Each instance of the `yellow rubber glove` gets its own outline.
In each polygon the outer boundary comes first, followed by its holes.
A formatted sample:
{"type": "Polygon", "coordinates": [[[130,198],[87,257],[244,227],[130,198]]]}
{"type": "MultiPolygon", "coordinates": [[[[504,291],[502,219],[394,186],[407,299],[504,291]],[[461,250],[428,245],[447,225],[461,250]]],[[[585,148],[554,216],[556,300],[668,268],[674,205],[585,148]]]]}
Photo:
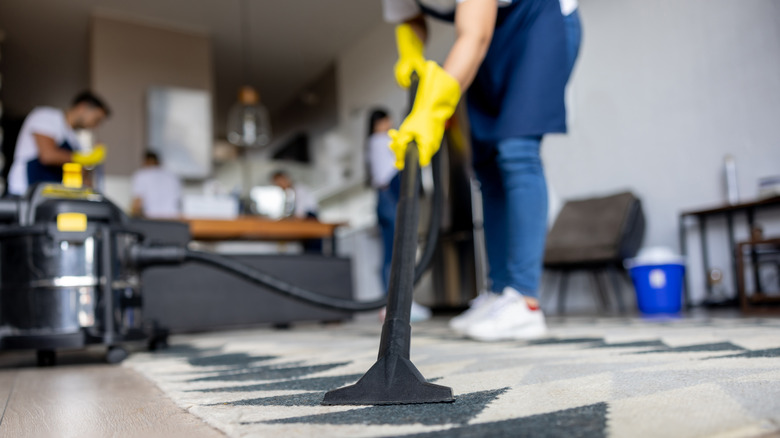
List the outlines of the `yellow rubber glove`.
{"type": "Polygon", "coordinates": [[[396,27],[396,39],[399,58],[395,65],[394,71],[397,82],[404,89],[409,88],[411,84],[411,77],[413,72],[417,72],[420,77],[425,63],[423,42],[414,31],[410,25],[406,24],[401,24],[396,27]]]}
{"type": "Polygon", "coordinates": [[[429,165],[432,157],[438,150],[442,141],[445,125],[454,112],[461,97],[461,90],[458,81],[433,61],[428,61],[420,78],[413,108],[398,130],[390,130],[388,134],[391,138],[390,147],[396,154],[396,166],[399,170],[403,169],[407,145],[412,141],[416,141],[419,151],[419,162],[422,167],[429,165]]]}
{"type": "Polygon", "coordinates": [[[72,153],[72,162],[80,164],[85,167],[92,167],[96,166],[100,164],[105,160],[106,154],[106,149],[104,144],[98,144],[93,148],[91,152],[86,153],[77,151],[72,153]]]}

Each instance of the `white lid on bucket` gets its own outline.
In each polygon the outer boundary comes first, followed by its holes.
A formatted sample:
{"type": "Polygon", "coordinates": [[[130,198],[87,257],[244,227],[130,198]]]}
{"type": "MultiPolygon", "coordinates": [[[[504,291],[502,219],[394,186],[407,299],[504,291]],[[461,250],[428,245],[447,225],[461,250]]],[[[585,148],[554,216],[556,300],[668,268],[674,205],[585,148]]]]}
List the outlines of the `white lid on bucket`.
{"type": "Polygon", "coordinates": [[[678,265],[685,265],[685,258],[674,252],[674,251],[667,247],[656,246],[658,247],[648,247],[641,250],[636,257],[624,260],[624,266],[628,269],[638,266],[648,266],[673,264],[678,265]]]}

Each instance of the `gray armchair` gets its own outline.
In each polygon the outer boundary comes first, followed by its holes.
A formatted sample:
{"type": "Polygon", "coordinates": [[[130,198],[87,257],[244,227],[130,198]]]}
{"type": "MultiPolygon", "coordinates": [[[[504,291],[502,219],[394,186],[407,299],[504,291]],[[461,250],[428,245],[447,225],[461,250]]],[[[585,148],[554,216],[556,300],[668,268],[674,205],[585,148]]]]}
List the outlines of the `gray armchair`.
{"type": "Polygon", "coordinates": [[[623,265],[623,260],[635,256],[641,246],[645,229],[645,219],[640,200],[629,191],[611,196],[569,201],[564,205],[547,238],[544,261],[545,269],[559,277],[557,298],[558,302],[558,313],[563,314],[565,309],[565,301],[570,273],[577,271],[587,270],[593,278],[595,297],[604,311],[609,309],[609,300],[603,275],[607,273],[612,283],[619,311],[623,314],[625,307],[620,291],[618,273],[626,274],[623,265]]]}

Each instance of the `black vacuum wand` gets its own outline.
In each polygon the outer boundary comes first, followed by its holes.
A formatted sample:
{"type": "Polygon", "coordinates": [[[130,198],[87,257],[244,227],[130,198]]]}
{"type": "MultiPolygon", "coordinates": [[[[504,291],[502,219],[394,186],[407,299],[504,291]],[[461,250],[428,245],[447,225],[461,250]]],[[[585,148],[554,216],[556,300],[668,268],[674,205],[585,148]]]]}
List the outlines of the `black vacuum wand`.
{"type": "MultiPolygon", "coordinates": [[[[420,180],[419,151],[415,142],[411,142],[406,150],[397,215],[387,303],[387,310],[380,341],[378,360],[356,384],[325,393],[323,405],[379,405],[454,402],[451,388],[430,383],[421,374],[410,360],[410,350],[411,332],[410,317],[415,277],[415,263],[419,209],[418,197],[420,180]]],[[[413,105],[418,81],[415,74],[410,91],[410,112],[413,105]]]]}

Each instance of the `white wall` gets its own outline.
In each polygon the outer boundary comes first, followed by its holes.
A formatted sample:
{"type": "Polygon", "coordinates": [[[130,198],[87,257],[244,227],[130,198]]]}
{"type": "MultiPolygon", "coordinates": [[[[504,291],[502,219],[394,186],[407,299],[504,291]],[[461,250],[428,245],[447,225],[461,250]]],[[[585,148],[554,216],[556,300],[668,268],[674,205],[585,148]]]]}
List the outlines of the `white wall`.
{"type": "MultiPolygon", "coordinates": [[[[740,187],[743,198],[755,197],[757,178],[780,173],[780,136],[778,132],[780,109],[780,3],[776,0],[580,0],[584,32],[582,51],[568,93],[570,133],[546,137],[543,154],[551,187],[557,196],[565,199],[604,194],[630,188],[643,199],[648,221],[645,245],[663,245],[678,248],[677,218],[680,211],[724,202],[721,173],[724,154],[733,154],[738,162],[740,187]]],[[[392,68],[396,56],[391,25],[377,28],[341,54],[337,62],[340,126],[355,147],[355,159],[362,159],[361,149],[366,110],[377,103],[390,107],[398,119],[405,104],[405,95],[393,83],[392,68]]],[[[325,206],[326,217],[346,220],[373,213],[370,196],[363,194],[325,206]]],[[[711,264],[726,270],[730,265],[722,220],[711,225],[711,264]]],[[[698,242],[695,235],[688,240],[691,253],[689,266],[697,300],[703,291],[698,242]]],[[[434,25],[431,52],[441,61],[453,39],[452,28],[434,25]]],[[[780,221],[763,223],[769,234],[780,234],[780,221]]],[[[747,236],[744,226],[739,229],[738,236],[747,236]]],[[[584,296],[582,306],[588,305],[590,297],[584,296]]]]}
{"type": "MultiPolygon", "coordinates": [[[[584,35],[582,51],[570,88],[570,135],[547,137],[543,153],[550,182],[561,197],[570,198],[630,189],[642,197],[649,222],[645,244],[678,247],[677,216],[680,211],[722,203],[725,199],[721,174],[724,154],[733,154],[737,161],[742,198],[755,198],[758,177],[780,174],[780,136],[778,132],[780,109],[780,3],[775,0],[688,0],[684,1],[608,0],[581,0],[584,35]]],[[[713,266],[729,268],[721,221],[712,235],[713,266]]],[[[692,252],[690,267],[697,296],[703,289],[697,238],[689,241],[692,252]]],[[[777,222],[764,224],[769,232],[780,230],[777,222]]],[[[744,228],[738,235],[748,235],[744,228]]]]}

